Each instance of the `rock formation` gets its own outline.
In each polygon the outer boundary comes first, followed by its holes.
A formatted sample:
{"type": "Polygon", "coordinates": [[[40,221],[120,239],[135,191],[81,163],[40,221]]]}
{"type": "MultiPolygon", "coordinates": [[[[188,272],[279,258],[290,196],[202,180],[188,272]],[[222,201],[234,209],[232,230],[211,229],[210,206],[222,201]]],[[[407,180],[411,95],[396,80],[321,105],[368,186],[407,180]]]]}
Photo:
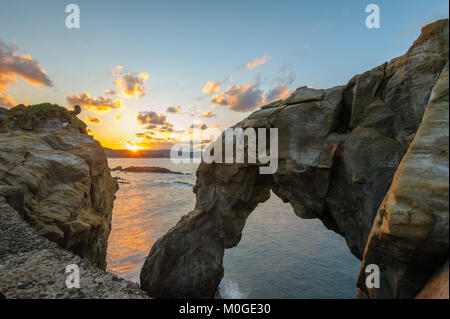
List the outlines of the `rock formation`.
{"type": "Polygon", "coordinates": [[[272,175],[259,175],[259,163],[231,164],[201,163],[197,172],[195,209],[184,217],[153,246],[141,271],[141,285],[151,296],[161,298],[212,298],[223,276],[223,250],[238,245],[247,218],[257,205],[269,198],[271,190],[284,201],[291,204],[296,215],[302,218],[319,218],[326,227],[342,235],[354,255],[363,261],[358,283],[361,297],[382,298],[413,298],[448,257],[448,69],[444,67],[448,61],[448,20],[440,20],[423,28],[421,34],[406,54],[354,77],[345,85],[322,90],[300,87],[288,98],[264,106],[239,123],[233,128],[278,128],[278,171],[272,175]],[[381,289],[365,289],[365,266],[372,263],[379,265],[381,273],[381,289]]]}
{"type": "Polygon", "coordinates": [[[114,195],[118,188],[116,180],[111,177],[104,152],[99,143],[86,133],[86,125],[75,116],[77,110],[69,112],[64,107],[48,104],[28,106],[19,105],[8,110],[0,107],[0,195],[6,198],[9,204],[13,207],[42,235],[61,246],[90,261],[101,268],[106,268],[106,255],[107,241],[110,229],[114,195]]]}
{"type": "Polygon", "coordinates": [[[177,174],[184,174],[184,173],[173,171],[169,169],[161,167],[151,166],[142,166],[136,167],[138,166],[133,166],[122,168],[121,166],[117,166],[117,167],[111,169],[111,171],[131,172],[132,173],[156,173],[177,174]]]}
{"type": "Polygon", "coordinates": [[[389,190],[380,207],[372,228],[364,255],[358,285],[362,292],[370,297],[408,298],[415,297],[410,292],[417,292],[434,271],[448,261],[449,227],[449,160],[448,156],[449,140],[449,99],[448,62],[432,91],[424,117],[412,143],[397,170],[389,190]],[[370,264],[379,264],[383,284],[377,289],[367,289],[365,283],[365,267],[370,264]]]}
{"type": "Polygon", "coordinates": [[[20,299],[25,298],[41,299],[46,298],[87,298],[140,299],[149,297],[135,283],[129,282],[94,266],[87,259],[83,259],[64,249],[40,235],[6,202],[4,197],[0,195],[0,298],[20,299]],[[66,280],[69,273],[66,273],[66,266],[74,264],[79,267],[80,275],[80,288],[67,289],[66,280]]]}

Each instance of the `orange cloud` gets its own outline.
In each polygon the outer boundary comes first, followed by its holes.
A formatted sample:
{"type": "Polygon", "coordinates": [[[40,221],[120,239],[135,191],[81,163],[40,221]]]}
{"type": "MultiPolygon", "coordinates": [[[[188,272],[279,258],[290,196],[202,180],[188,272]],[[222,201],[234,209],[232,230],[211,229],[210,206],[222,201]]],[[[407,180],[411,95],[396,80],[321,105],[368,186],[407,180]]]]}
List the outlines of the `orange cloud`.
{"type": "Polygon", "coordinates": [[[95,97],[90,97],[89,93],[83,92],[85,93],[71,95],[67,96],[66,99],[67,103],[71,106],[79,105],[92,110],[103,111],[108,111],[111,109],[119,109],[122,105],[120,100],[114,100],[110,99],[103,96],[95,97]]]}
{"type": "MultiPolygon", "coordinates": [[[[147,94],[144,87],[144,82],[149,78],[149,74],[145,72],[142,72],[138,74],[128,73],[122,73],[123,66],[118,66],[113,69],[112,74],[113,76],[118,77],[113,83],[114,85],[123,96],[128,97],[133,97],[138,98],[143,96],[147,94]]],[[[117,95],[118,92],[115,90],[106,90],[105,92],[108,94],[117,95]]]]}
{"type": "Polygon", "coordinates": [[[100,124],[101,122],[101,120],[100,119],[96,117],[92,117],[86,116],[85,118],[89,123],[96,124],[100,124]]]}
{"type": "Polygon", "coordinates": [[[111,95],[117,95],[117,92],[114,90],[108,89],[104,91],[106,92],[104,93],[111,95]]]}
{"type": "Polygon", "coordinates": [[[264,64],[268,62],[270,58],[271,57],[267,55],[260,58],[256,57],[255,59],[251,61],[246,63],[246,67],[250,69],[252,69],[256,67],[264,64]]]}
{"type": "Polygon", "coordinates": [[[29,55],[14,54],[14,51],[18,48],[5,44],[0,38],[0,91],[4,91],[8,88],[9,84],[17,82],[17,77],[21,78],[25,81],[33,85],[39,86],[40,85],[49,86],[53,86],[53,85],[45,70],[40,66],[39,62],[35,60],[29,55]]]}
{"type": "Polygon", "coordinates": [[[289,96],[290,91],[289,93],[288,85],[285,83],[281,84],[276,86],[267,93],[266,98],[266,102],[269,103],[280,99],[284,99],[289,96]]]}
{"type": "Polygon", "coordinates": [[[174,131],[172,124],[168,122],[167,117],[163,114],[158,114],[153,111],[149,111],[145,112],[139,112],[137,117],[137,121],[142,125],[146,125],[145,129],[151,131],[155,130],[161,133],[169,133],[174,131]]]}
{"type": "Polygon", "coordinates": [[[147,149],[169,149],[174,145],[175,141],[169,138],[161,138],[153,136],[153,133],[135,133],[136,137],[140,139],[140,140],[141,141],[134,143],[140,147],[147,149]]]}
{"type": "Polygon", "coordinates": [[[12,96],[8,95],[4,93],[1,93],[0,96],[0,106],[11,107],[16,105],[12,96]]]}
{"type": "Polygon", "coordinates": [[[213,112],[211,111],[207,111],[203,113],[202,116],[206,118],[214,117],[217,115],[213,112]]]}
{"type": "Polygon", "coordinates": [[[243,86],[237,85],[229,86],[226,91],[224,91],[219,94],[213,96],[209,99],[213,104],[213,106],[218,106],[220,105],[227,106],[234,111],[243,112],[251,111],[258,106],[263,104],[265,100],[264,93],[263,91],[259,89],[255,83],[250,83],[252,84],[242,85],[243,86]]]}
{"type": "Polygon", "coordinates": [[[208,94],[215,93],[213,92],[218,92],[220,89],[220,82],[218,82],[208,81],[205,85],[203,89],[203,93],[208,94]]]}

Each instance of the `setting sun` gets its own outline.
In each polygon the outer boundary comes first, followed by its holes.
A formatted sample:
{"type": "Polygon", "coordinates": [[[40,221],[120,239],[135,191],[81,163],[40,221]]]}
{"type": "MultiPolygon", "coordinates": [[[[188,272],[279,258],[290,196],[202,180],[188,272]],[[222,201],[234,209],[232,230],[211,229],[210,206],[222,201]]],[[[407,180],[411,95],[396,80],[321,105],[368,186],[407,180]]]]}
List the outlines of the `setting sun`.
{"type": "Polygon", "coordinates": [[[143,149],[143,147],[141,147],[130,142],[126,142],[126,146],[125,148],[134,152],[138,151],[139,150],[143,149]]]}

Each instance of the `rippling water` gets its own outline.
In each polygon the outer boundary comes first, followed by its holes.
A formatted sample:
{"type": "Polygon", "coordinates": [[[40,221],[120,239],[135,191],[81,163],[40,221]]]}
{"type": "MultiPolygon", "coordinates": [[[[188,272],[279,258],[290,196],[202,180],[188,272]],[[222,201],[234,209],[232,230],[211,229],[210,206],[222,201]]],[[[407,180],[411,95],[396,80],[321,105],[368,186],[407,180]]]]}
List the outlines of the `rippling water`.
{"type": "MultiPolygon", "coordinates": [[[[258,206],[248,219],[243,234],[242,239],[238,246],[225,252],[224,262],[225,274],[220,287],[223,298],[354,298],[357,290],[355,285],[360,263],[349,251],[343,238],[327,229],[317,220],[304,220],[295,216],[291,207],[273,194],[268,201],[258,206]]],[[[111,172],[122,179],[114,206],[112,225],[107,254],[108,270],[129,280],[139,282],[139,272],[150,249],[157,239],[178,222],[180,218],[194,208],[195,202],[192,186],[195,182],[195,172],[197,164],[174,164],[168,159],[125,159],[108,159],[109,166],[159,166],[191,175],[111,172]]]]}

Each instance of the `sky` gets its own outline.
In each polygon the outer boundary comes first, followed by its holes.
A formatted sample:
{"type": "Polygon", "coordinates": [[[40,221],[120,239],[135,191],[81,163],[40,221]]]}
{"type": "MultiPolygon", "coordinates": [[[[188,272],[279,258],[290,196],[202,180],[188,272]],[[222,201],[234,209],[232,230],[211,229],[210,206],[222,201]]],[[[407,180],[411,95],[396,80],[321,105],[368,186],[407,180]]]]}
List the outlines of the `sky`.
{"type": "Polygon", "coordinates": [[[448,0],[409,0],[283,1],[248,0],[234,1],[195,0],[189,1],[45,1],[0,0],[0,106],[9,107],[19,104],[55,103],[71,109],[76,103],[83,108],[79,117],[88,125],[89,131],[104,146],[116,149],[167,148],[176,140],[185,138],[193,126],[223,129],[236,123],[264,104],[285,97],[299,86],[326,88],[347,83],[350,78],[405,53],[419,34],[422,26],[441,18],[448,18],[448,0]],[[366,28],[366,6],[373,3],[380,7],[380,28],[366,28]],[[66,6],[71,3],[78,5],[80,12],[80,28],[66,28],[66,6]]]}

